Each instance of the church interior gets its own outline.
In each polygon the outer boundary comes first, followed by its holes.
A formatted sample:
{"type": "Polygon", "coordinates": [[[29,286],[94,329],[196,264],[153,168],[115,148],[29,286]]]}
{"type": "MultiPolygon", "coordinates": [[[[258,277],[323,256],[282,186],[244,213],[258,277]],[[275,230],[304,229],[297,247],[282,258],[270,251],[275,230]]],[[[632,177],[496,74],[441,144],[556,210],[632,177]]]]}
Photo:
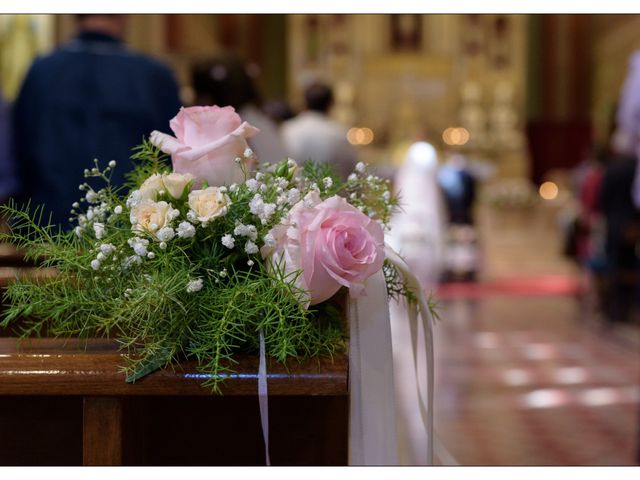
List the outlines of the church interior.
{"type": "MultiPolygon", "coordinates": [[[[381,177],[393,182],[407,161],[407,153],[416,142],[433,146],[434,177],[441,204],[407,242],[426,242],[407,251],[407,262],[419,272],[424,267],[423,288],[437,304],[438,320],[434,323],[436,465],[601,466],[640,465],[640,225],[636,208],[635,264],[628,265],[624,300],[609,292],[611,280],[580,253],[580,220],[584,215],[583,177],[610,151],[613,135],[612,124],[633,53],[640,48],[640,15],[538,14],[318,14],[147,14],[128,16],[124,41],[129,48],[166,64],[176,77],[182,106],[198,105],[198,92],[192,77],[193,66],[223,54],[241,57],[259,92],[260,106],[278,125],[305,110],[305,88],[314,81],[322,81],[334,90],[330,119],[341,125],[355,154],[381,177]],[[460,184],[446,176],[462,164],[473,180],[474,195],[463,222],[447,215],[447,194],[454,197],[460,184]],[[629,304],[622,319],[618,302],[629,304]]],[[[55,410],[59,413],[38,436],[39,415],[27,422],[0,413],[0,431],[16,431],[26,424],[33,435],[0,438],[0,465],[69,465],[81,463],[82,418],[78,416],[79,397],[66,404],[60,398],[6,396],[0,381],[0,411],[55,410]],[[55,450],[57,428],[70,449],[55,450]]],[[[77,31],[75,15],[0,15],[0,90],[9,109],[18,96],[32,61],[71,39],[77,31]]],[[[18,271],[31,272],[33,268],[19,264],[12,246],[0,245],[0,288],[4,288],[18,271]]],[[[150,419],[162,409],[162,403],[152,407],[132,406],[126,415],[146,417],[151,439],[164,431],[150,419]]],[[[272,433],[278,439],[277,421],[290,430],[286,417],[288,402],[273,402],[272,433]]],[[[177,453],[143,457],[141,461],[179,464],[177,453]]],[[[421,198],[402,198],[402,186],[394,185],[409,212],[423,207],[421,198]]],[[[165,427],[176,435],[187,435],[185,424],[198,423],[182,411],[182,426],[165,427]]],[[[302,462],[343,462],[338,453],[328,448],[328,460],[308,455],[302,462]]],[[[144,436],[140,428],[124,445],[134,444],[144,436]]],[[[242,459],[236,450],[226,460],[233,466],[242,459]]],[[[603,237],[605,215],[599,215],[597,234],[603,237]]],[[[234,410],[254,407],[243,397],[234,410]]],[[[285,455],[281,463],[298,461],[285,455]]]]}

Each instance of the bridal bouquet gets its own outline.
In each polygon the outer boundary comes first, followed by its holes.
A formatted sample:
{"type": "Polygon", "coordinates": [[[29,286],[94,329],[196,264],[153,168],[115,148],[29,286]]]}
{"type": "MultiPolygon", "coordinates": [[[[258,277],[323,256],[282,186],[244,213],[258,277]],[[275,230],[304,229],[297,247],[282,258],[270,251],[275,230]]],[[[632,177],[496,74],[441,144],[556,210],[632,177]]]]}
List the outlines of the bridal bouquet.
{"type": "Polygon", "coordinates": [[[71,207],[71,229],[64,230],[41,222],[43,209],[6,205],[1,212],[10,220],[11,232],[1,235],[0,240],[14,243],[43,266],[56,268],[56,276],[45,279],[18,279],[6,288],[3,327],[19,320],[24,336],[48,334],[86,338],[106,335],[116,339],[125,351],[127,381],[134,381],[158,368],[177,364],[182,358],[196,358],[206,384],[215,390],[226,372],[233,370],[234,354],[256,352],[259,347],[259,331],[263,331],[266,354],[284,363],[287,359],[331,354],[345,348],[346,331],[337,294],[344,287],[353,299],[366,294],[366,279],[383,269],[390,296],[413,295],[384,253],[384,231],[398,200],[390,194],[388,182],[368,173],[366,165],[358,164],[346,182],[340,181],[327,166],[284,159],[276,164],[260,164],[245,140],[259,132],[236,114],[232,107],[185,107],[169,122],[175,136],[154,131],[131,156],[138,163],[130,175],[130,185],[114,187],[109,180],[117,162],[111,161],[102,169],[98,162],[84,173],[87,181],[79,186],[83,197],[71,207]]]}

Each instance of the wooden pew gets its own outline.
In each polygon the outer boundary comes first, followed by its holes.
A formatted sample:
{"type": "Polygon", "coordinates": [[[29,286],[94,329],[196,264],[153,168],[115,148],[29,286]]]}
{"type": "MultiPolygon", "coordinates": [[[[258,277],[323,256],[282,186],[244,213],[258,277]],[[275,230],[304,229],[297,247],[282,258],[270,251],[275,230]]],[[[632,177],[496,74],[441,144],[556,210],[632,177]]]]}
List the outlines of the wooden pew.
{"type": "MultiPolygon", "coordinates": [[[[97,339],[82,343],[77,340],[29,339],[19,344],[14,338],[0,338],[0,465],[264,465],[264,449],[260,425],[257,392],[258,358],[242,357],[222,386],[222,397],[201,386],[202,378],[191,360],[173,369],[160,370],[132,384],[126,384],[122,370],[124,360],[114,341],[97,339]]],[[[286,368],[274,361],[268,363],[268,376],[271,459],[273,465],[346,465],[348,452],[348,358],[344,355],[302,362],[290,361],[286,368]]]]}

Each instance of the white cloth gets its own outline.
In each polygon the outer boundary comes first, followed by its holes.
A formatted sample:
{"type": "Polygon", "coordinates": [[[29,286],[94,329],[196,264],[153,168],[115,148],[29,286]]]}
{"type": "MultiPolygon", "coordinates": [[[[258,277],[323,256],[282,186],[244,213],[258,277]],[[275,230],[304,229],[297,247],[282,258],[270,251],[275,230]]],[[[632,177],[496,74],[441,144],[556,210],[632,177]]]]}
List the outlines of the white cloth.
{"type": "Polygon", "coordinates": [[[329,163],[343,180],[352,172],[357,162],[357,154],[355,149],[347,140],[347,131],[343,126],[318,112],[310,111],[304,111],[294,118],[286,121],[282,125],[281,130],[285,147],[289,156],[300,163],[309,160],[319,163],[329,163]]]}

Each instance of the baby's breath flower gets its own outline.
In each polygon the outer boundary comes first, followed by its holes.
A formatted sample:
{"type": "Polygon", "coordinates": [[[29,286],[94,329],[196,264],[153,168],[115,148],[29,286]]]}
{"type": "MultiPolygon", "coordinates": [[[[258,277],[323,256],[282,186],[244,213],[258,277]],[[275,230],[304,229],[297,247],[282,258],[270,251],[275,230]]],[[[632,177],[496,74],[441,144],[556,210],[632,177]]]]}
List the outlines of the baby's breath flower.
{"type": "Polygon", "coordinates": [[[219,272],[219,276],[223,278],[227,276],[227,272],[226,268],[222,268],[224,269],[219,272]]]}
{"type": "Polygon", "coordinates": [[[194,223],[198,222],[197,214],[193,210],[189,210],[189,211],[187,214],[187,218],[190,222],[194,223]]]}
{"type": "Polygon", "coordinates": [[[93,190],[90,190],[86,193],[85,198],[89,203],[93,203],[97,202],[98,198],[98,194],[93,190]]]}
{"type": "Polygon", "coordinates": [[[147,258],[152,259],[154,259],[156,255],[155,254],[154,252],[148,252],[147,254],[147,258]]]}
{"type": "Polygon", "coordinates": [[[123,207],[121,205],[117,205],[114,209],[114,213],[117,214],[121,214],[123,211],[123,207]]]}
{"type": "Polygon", "coordinates": [[[245,243],[245,247],[244,249],[246,253],[250,255],[258,253],[258,248],[256,244],[250,240],[249,240],[245,243]]]}
{"type": "Polygon", "coordinates": [[[187,222],[181,222],[178,226],[177,233],[179,238],[190,238],[194,236],[196,232],[195,228],[191,223],[187,222]]]}
{"type": "Polygon", "coordinates": [[[133,237],[128,240],[128,244],[134,251],[137,254],[135,255],[144,256],[147,254],[147,247],[149,243],[149,240],[137,237],[133,237]]]}
{"type": "Polygon", "coordinates": [[[101,262],[97,259],[95,259],[91,261],[91,267],[93,270],[97,270],[100,268],[101,262]]]}
{"type": "Polygon", "coordinates": [[[198,279],[192,280],[187,284],[186,291],[189,293],[194,293],[200,291],[203,287],[203,280],[200,278],[196,278],[198,279]]]}
{"type": "Polygon", "coordinates": [[[100,262],[104,261],[106,258],[106,256],[101,252],[99,252],[96,257],[96,259],[100,262]]]}
{"type": "Polygon", "coordinates": [[[383,194],[382,196],[384,201],[389,201],[390,199],[391,194],[390,193],[387,189],[383,194]]]}
{"type": "Polygon", "coordinates": [[[114,168],[116,167],[116,162],[115,160],[111,160],[108,164],[109,167],[114,168]]]}
{"type": "Polygon", "coordinates": [[[156,233],[156,237],[162,242],[166,242],[170,241],[174,238],[175,234],[175,232],[173,228],[169,227],[163,227],[156,233]]]}
{"type": "Polygon", "coordinates": [[[244,183],[246,184],[248,189],[252,192],[256,192],[258,190],[259,186],[259,184],[257,180],[253,178],[249,179],[244,183]]]}
{"type": "Polygon", "coordinates": [[[235,183],[234,183],[229,186],[229,191],[232,192],[236,192],[238,189],[238,185],[235,183]]]}
{"type": "Polygon", "coordinates": [[[115,246],[111,244],[101,244],[99,247],[101,253],[107,256],[111,254],[111,253],[115,251],[115,246]]]}
{"type": "Polygon", "coordinates": [[[103,236],[105,232],[105,228],[104,224],[100,223],[94,223],[93,227],[95,235],[97,239],[101,239],[103,236]]]}
{"type": "Polygon", "coordinates": [[[249,208],[251,213],[257,216],[261,215],[264,207],[264,203],[261,195],[260,194],[256,194],[251,200],[249,203],[249,208]]]}
{"type": "Polygon", "coordinates": [[[233,249],[235,245],[235,238],[230,234],[225,234],[221,239],[222,245],[229,249],[233,249]]]}
{"type": "Polygon", "coordinates": [[[256,240],[257,236],[257,228],[253,225],[246,225],[240,224],[235,227],[233,234],[237,236],[243,236],[247,237],[251,240],[256,240]]]}
{"type": "Polygon", "coordinates": [[[323,184],[325,188],[329,188],[333,185],[333,181],[331,177],[325,177],[323,180],[323,184]]]}
{"type": "Polygon", "coordinates": [[[78,202],[74,202],[72,205],[73,208],[79,208],[79,206],[80,206],[78,202]]]}
{"type": "Polygon", "coordinates": [[[347,177],[348,182],[355,182],[357,179],[358,178],[356,173],[352,173],[347,177]]]}
{"type": "Polygon", "coordinates": [[[254,265],[254,261],[250,259],[247,261],[247,265],[249,266],[253,266],[254,265]]]}
{"type": "Polygon", "coordinates": [[[138,190],[133,190],[129,195],[129,196],[126,201],[126,206],[130,208],[133,207],[139,203],[142,199],[142,195],[140,191],[138,190]]]}
{"type": "Polygon", "coordinates": [[[262,214],[261,216],[262,220],[269,220],[271,216],[275,213],[277,207],[276,204],[270,203],[266,203],[268,204],[264,204],[262,214]]]}
{"type": "Polygon", "coordinates": [[[161,243],[160,241],[159,247],[161,250],[165,250],[167,247],[167,246],[166,242],[162,241],[161,243]]]}
{"type": "Polygon", "coordinates": [[[362,162],[358,162],[355,167],[355,169],[358,173],[362,173],[364,172],[366,167],[364,163],[362,162]]]}
{"type": "Polygon", "coordinates": [[[300,200],[300,193],[298,189],[294,188],[288,191],[288,202],[290,205],[294,205],[296,203],[300,200]]]}
{"type": "Polygon", "coordinates": [[[244,157],[246,158],[250,158],[252,157],[254,153],[252,149],[250,148],[246,148],[244,152],[244,157]]]}

